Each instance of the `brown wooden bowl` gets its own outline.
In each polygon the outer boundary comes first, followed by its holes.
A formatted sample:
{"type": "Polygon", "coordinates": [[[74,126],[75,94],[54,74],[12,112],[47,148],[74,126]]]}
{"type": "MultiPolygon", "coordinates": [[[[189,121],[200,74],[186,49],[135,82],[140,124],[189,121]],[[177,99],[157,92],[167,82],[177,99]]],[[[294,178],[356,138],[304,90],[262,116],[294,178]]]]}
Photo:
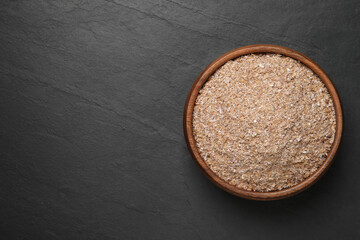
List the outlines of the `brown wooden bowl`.
{"type": "Polygon", "coordinates": [[[343,118],[341,105],[339,97],[335,88],[328,76],[316,63],[304,55],[294,50],[281,46],[262,44],[257,45],[250,45],[233,50],[221,56],[214,61],[203,70],[194,83],[187,98],[185,106],[183,123],[185,138],[190,152],[193,158],[205,175],[215,184],[222,189],[234,195],[248,199],[259,200],[276,200],[292,196],[301,192],[308,188],[321,178],[323,174],[327,171],[333,161],[341,140],[343,125],[343,118]],[[326,159],[316,172],[297,185],[279,191],[265,192],[259,192],[249,191],[233,186],[219,177],[210,169],[201,156],[197,148],[193,133],[192,122],[194,105],[200,89],[212,74],[220,67],[228,61],[241,56],[252,53],[275,53],[290,57],[299,61],[304,64],[315,72],[323,82],[327,88],[333,100],[336,116],[336,131],[334,141],[326,159]]]}

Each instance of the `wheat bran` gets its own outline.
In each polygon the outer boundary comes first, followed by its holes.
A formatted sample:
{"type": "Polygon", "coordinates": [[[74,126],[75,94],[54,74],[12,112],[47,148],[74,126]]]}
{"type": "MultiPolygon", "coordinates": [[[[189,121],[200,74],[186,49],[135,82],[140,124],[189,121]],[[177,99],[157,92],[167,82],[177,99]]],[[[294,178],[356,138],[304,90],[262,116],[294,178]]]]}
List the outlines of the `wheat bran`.
{"type": "Polygon", "coordinates": [[[336,125],[335,112],[330,94],[318,76],[313,73],[311,69],[294,59],[276,54],[251,54],[229,61],[217,70],[204,85],[197,97],[193,113],[193,133],[200,154],[212,171],[224,180],[233,185],[246,190],[264,192],[280,190],[296,185],[314,173],[324,161],[333,143],[336,125]]]}

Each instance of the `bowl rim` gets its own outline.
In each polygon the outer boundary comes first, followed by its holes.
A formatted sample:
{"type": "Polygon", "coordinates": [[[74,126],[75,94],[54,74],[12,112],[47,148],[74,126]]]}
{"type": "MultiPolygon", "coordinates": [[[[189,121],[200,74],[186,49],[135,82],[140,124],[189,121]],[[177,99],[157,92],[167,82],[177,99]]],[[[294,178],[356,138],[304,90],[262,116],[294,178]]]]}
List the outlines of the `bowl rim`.
{"type": "Polygon", "coordinates": [[[199,75],[193,85],[189,93],[185,104],[183,120],[184,135],[189,150],[194,160],[208,179],[222,189],[234,195],[248,199],[265,201],[281,199],[289,197],[304,191],[318,181],[329,168],[333,161],[340,144],[343,130],[343,116],[341,104],[338,94],[333,84],[328,76],[321,67],[308,57],[292,49],[281,46],[269,44],[257,44],[255,45],[250,45],[238,48],[228,52],[219,57],[207,66],[199,75]],[[266,192],[258,192],[245,190],[230,184],[216,175],[208,166],[202,158],[197,148],[192,129],[193,110],[199,91],[211,75],[220,67],[228,61],[244,55],[256,53],[274,53],[283,55],[298,60],[316,73],[325,85],[330,94],[334,104],[336,119],[336,129],[334,141],[327,157],[322,165],[310,176],[301,182],[289,188],[276,191],[266,192]]]}

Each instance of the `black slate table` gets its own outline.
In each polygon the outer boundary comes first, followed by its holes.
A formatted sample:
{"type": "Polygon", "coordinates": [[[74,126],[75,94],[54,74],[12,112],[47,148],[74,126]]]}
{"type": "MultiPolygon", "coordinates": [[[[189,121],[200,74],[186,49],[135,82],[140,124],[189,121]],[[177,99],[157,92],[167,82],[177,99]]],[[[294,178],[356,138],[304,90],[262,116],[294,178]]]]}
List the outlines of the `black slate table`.
{"type": "Polygon", "coordinates": [[[6,0],[0,2],[0,229],[0,239],[360,239],[360,79],[360,1],[198,1],[170,0],[140,1],[108,0],[104,1],[6,0]],[[221,54],[238,47],[257,43],[269,43],[290,47],[305,54],[317,62],[329,74],[341,97],[344,112],[345,126],[342,144],[335,163],[322,179],[306,192],[288,199],[271,202],[256,202],[235,197],[224,192],[209,182],[196,166],[187,150],[182,131],[182,113],[187,94],[194,80],[204,67],[221,54]]]}

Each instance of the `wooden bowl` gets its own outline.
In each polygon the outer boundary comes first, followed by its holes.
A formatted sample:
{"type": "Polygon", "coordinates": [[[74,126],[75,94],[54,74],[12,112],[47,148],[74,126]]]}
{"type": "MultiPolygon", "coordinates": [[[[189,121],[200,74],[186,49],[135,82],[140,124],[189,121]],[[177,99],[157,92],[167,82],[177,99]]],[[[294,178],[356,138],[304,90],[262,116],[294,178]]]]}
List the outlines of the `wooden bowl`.
{"type": "Polygon", "coordinates": [[[214,61],[203,70],[194,83],[187,98],[185,106],[183,123],[185,138],[191,155],[202,171],[212,182],[222,189],[234,195],[248,199],[259,200],[276,200],[292,196],[301,192],[308,188],[321,178],[323,174],[327,171],[333,161],[341,140],[343,125],[343,118],[340,100],[335,88],[328,76],[316,63],[304,55],[294,50],[282,46],[259,44],[261,45],[250,45],[233,50],[221,56],[214,61]],[[260,192],[248,191],[234,186],[223,180],[219,177],[210,169],[201,156],[197,148],[193,133],[192,122],[194,105],[200,89],[212,74],[220,67],[228,61],[250,53],[275,53],[290,57],[299,61],[304,64],[315,72],[323,82],[327,88],[332,98],[334,105],[336,117],[336,131],[334,141],[326,159],[316,172],[297,185],[279,191],[265,192],[260,192]]]}

